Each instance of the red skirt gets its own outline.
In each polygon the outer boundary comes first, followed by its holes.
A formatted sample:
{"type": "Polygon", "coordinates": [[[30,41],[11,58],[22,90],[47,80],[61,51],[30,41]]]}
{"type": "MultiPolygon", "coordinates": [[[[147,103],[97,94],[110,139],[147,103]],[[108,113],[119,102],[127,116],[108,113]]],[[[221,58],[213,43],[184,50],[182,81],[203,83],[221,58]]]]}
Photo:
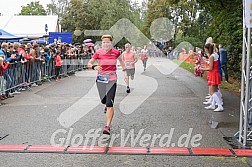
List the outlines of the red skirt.
{"type": "Polygon", "coordinates": [[[209,86],[220,85],[221,83],[221,79],[220,75],[218,71],[208,71],[207,80],[208,78],[208,84],[209,86]]]}

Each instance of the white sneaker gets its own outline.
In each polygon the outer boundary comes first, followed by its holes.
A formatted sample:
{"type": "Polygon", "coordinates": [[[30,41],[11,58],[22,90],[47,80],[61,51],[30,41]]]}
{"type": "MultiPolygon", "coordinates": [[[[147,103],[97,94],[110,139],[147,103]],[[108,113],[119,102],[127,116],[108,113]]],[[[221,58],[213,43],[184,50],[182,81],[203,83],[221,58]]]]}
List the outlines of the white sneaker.
{"type": "Polygon", "coordinates": [[[205,101],[207,102],[203,102],[203,104],[208,105],[209,104],[210,106],[211,102],[209,101],[205,101]]]}
{"type": "Polygon", "coordinates": [[[35,83],[34,82],[31,86],[35,87],[39,86],[35,83]]]}
{"type": "MultiPolygon", "coordinates": [[[[223,102],[221,102],[222,107],[223,106],[223,102]]],[[[216,102],[215,105],[218,105],[216,102]]]]}
{"type": "Polygon", "coordinates": [[[219,112],[224,110],[225,109],[221,106],[222,107],[218,107],[213,111],[215,112],[219,112]]]}
{"type": "Polygon", "coordinates": [[[13,93],[9,93],[10,96],[14,96],[14,91],[13,93]]]}
{"type": "Polygon", "coordinates": [[[216,107],[211,105],[203,108],[207,109],[211,109],[214,110],[215,108],[216,107]]]}
{"type": "Polygon", "coordinates": [[[20,94],[22,93],[16,90],[16,91],[12,93],[16,94],[20,94]]]}
{"type": "Polygon", "coordinates": [[[212,96],[208,95],[204,98],[207,99],[208,99],[212,96]]]}

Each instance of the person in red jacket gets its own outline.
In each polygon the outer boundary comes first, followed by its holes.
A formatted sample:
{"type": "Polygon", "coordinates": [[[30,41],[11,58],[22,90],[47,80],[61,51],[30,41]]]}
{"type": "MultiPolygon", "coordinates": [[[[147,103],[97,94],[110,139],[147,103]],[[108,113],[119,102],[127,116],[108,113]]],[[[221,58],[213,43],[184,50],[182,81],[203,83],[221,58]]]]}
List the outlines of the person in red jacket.
{"type": "Polygon", "coordinates": [[[7,98],[7,96],[5,96],[6,84],[6,80],[4,78],[4,70],[5,70],[9,67],[9,63],[5,63],[4,60],[4,55],[0,55],[0,100],[3,100],[7,98]]]}
{"type": "Polygon", "coordinates": [[[62,66],[62,60],[60,54],[60,53],[58,50],[55,57],[55,66],[56,80],[57,81],[61,80],[61,78],[59,76],[60,70],[62,66]]]}

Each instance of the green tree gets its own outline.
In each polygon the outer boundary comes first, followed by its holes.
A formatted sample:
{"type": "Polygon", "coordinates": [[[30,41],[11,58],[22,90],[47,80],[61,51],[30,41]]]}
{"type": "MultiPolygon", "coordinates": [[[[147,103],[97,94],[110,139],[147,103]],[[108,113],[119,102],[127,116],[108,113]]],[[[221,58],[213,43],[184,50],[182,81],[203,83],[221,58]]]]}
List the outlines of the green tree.
{"type": "Polygon", "coordinates": [[[154,20],[159,17],[166,17],[172,20],[176,27],[176,31],[175,35],[177,44],[181,41],[186,40],[191,43],[199,47],[203,47],[205,42],[206,38],[210,36],[213,37],[215,43],[219,44],[220,43],[224,45],[228,52],[229,61],[228,66],[230,73],[237,78],[240,78],[240,74],[242,46],[242,1],[238,0],[228,1],[230,0],[211,0],[213,1],[205,0],[160,0],[159,1],[153,0],[149,0],[148,7],[147,17],[145,23],[144,32],[149,35],[148,29],[152,22],[154,20]]]}
{"type": "Polygon", "coordinates": [[[39,1],[35,1],[37,2],[32,2],[29,4],[26,5],[28,6],[23,6],[21,12],[20,11],[19,15],[46,15],[46,12],[44,8],[40,3],[39,5],[39,1]]]}
{"type": "Polygon", "coordinates": [[[149,34],[149,30],[148,29],[154,20],[159,18],[161,17],[165,17],[172,21],[175,26],[175,31],[174,42],[175,40],[177,35],[181,35],[183,39],[189,33],[192,26],[196,19],[196,15],[198,10],[199,10],[199,6],[196,0],[182,0],[177,3],[171,0],[161,0],[157,1],[153,0],[150,0],[148,6],[148,12],[145,27],[145,32],[147,32],[147,35],[150,36],[149,34]]]}
{"type": "Polygon", "coordinates": [[[49,4],[47,4],[47,6],[46,10],[48,15],[58,15],[59,18],[62,18],[65,12],[66,12],[69,5],[69,0],[51,0],[51,3],[49,4]]]}
{"type": "Polygon", "coordinates": [[[73,32],[73,41],[77,42],[81,42],[84,39],[83,32],[83,27],[87,27],[88,23],[88,16],[86,11],[87,9],[86,5],[84,4],[82,0],[71,0],[68,7],[66,8],[66,12],[62,15],[62,19],[61,22],[63,31],[73,32]],[[81,31],[82,32],[80,35],[79,33],[75,34],[76,30],[79,31],[81,31]]]}
{"type": "Polygon", "coordinates": [[[241,70],[240,72],[242,53],[242,29],[243,31],[242,24],[242,1],[238,0],[229,1],[225,0],[215,0],[211,1],[203,0],[197,0],[203,10],[211,15],[213,18],[208,26],[207,33],[208,36],[213,36],[214,42],[223,44],[227,50],[229,59],[228,64],[229,73],[236,78],[240,79],[241,70]]]}
{"type": "MultiPolygon", "coordinates": [[[[62,26],[63,30],[68,31],[74,32],[75,30],[79,30],[83,32],[86,30],[107,30],[111,28],[119,19],[125,18],[131,20],[135,25],[140,27],[142,25],[141,21],[142,21],[140,13],[141,8],[135,4],[131,4],[130,0],[110,0],[106,1],[102,0],[90,0],[86,1],[80,0],[71,0],[67,9],[62,18],[62,26]]],[[[73,37],[75,42],[81,42],[84,38],[85,33],[80,36],[73,37]]],[[[95,40],[97,37],[90,37],[95,40]]]]}

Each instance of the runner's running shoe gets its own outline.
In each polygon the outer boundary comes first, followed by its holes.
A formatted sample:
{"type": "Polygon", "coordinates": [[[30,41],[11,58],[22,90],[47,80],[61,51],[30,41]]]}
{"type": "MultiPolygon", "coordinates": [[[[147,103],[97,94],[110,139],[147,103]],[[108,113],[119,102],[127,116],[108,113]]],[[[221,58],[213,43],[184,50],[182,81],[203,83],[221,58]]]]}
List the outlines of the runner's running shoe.
{"type": "Polygon", "coordinates": [[[126,92],[129,93],[130,93],[130,88],[128,86],[126,92]]]}
{"type": "Polygon", "coordinates": [[[110,134],[110,127],[109,126],[105,126],[104,131],[103,129],[103,134],[111,135],[110,134]]]}

